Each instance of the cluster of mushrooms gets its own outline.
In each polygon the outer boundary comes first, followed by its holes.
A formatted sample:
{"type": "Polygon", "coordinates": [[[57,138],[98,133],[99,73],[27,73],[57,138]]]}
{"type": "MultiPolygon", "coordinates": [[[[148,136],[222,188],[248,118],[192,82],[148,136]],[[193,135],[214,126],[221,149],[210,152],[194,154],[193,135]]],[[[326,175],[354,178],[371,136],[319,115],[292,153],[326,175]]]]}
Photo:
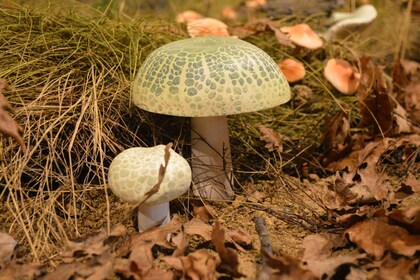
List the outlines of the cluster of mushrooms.
{"type": "MultiPolygon", "coordinates": [[[[234,198],[232,164],[227,119],[228,115],[251,112],[275,107],[290,100],[290,90],[288,82],[297,82],[305,76],[305,70],[302,63],[290,58],[277,63],[265,52],[252,44],[236,38],[230,37],[225,24],[215,19],[205,18],[195,12],[189,11],[178,16],[177,20],[188,23],[187,27],[191,38],[172,42],[157,49],[148,56],[142,65],[135,79],[131,96],[133,103],[143,110],[156,113],[175,116],[190,117],[191,123],[191,158],[190,163],[167,145],[159,145],[151,148],[141,147],[127,149],[118,155],[111,163],[108,176],[109,186],[115,195],[125,201],[139,204],[138,221],[139,231],[144,231],[151,227],[168,223],[170,219],[169,202],[183,194],[192,186],[195,195],[205,199],[227,200],[234,198]]],[[[354,92],[358,85],[360,76],[348,62],[337,59],[329,59],[324,70],[324,76],[341,92],[347,94],[354,92]],[[336,73],[343,73],[338,78],[336,73]],[[343,78],[348,80],[342,83],[343,78]]],[[[323,40],[305,24],[281,28],[295,45],[311,50],[317,49],[323,45],[323,40]]],[[[336,13],[334,23],[323,38],[331,38],[345,26],[354,25],[355,19],[364,24],[367,20],[360,20],[360,14],[366,14],[374,6],[364,5],[351,14],[336,13]]]]}

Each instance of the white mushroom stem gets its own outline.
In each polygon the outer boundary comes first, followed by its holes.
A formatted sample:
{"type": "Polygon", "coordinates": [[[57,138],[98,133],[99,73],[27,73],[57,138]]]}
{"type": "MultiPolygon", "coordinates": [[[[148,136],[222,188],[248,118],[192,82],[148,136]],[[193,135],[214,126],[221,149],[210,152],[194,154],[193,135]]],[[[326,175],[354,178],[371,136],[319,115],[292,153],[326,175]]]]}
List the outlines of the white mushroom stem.
{"type": "Polygon", "coordinates": [[[191,118],[192,170],[194,193],[204,198],[213,199],[219,199],[224,200],[233,198],[234,194],[232,187],[233,183],[233,176],[231,155],[231,151],[229,141],[227,118],[226,116],[218,116],[214,117],[195,117],[191,118]]]}
{"type": "Polygon", "coordinates": [[[170,219],[170,213],[169,202],[164,202],[164,203],[153,205],[140,205],[138,211],[138,227],[140,233],[152,227],[157,226],[161,226],[169,223],[170,219]]]}

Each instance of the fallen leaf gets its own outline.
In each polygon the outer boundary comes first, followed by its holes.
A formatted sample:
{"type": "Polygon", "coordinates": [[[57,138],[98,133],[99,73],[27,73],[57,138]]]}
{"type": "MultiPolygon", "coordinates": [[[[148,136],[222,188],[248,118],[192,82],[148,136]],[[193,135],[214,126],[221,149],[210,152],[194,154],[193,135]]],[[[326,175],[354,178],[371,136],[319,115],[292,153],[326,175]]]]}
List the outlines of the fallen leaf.
{"type": "Polygon", "coordinates": [[[280,30],[280,28],[276,27],[272,22],[268,22],[267,26],[273,31],[278,42],[282,45],[287,46],[293,48],[295,48],[295,46],[288,35],[280,30]]]}
{"type": "Polygon", "coordinates": [[[0,270],[5,268],[10,262],[14,253],[15,248],[17,244],[17,242],[10,235],[6,233],[0,232],[0,270]]]}
{"type": "Polygon", "coordinates": [[[239,228],[238,229],[227,231],[227,238],[232,240],[239,245],[248,247],[252,245],[252,240],[253,242],[252,236],[247,232],[243,229],[239,228]]]}
{"type": "Polygon", "coordinates": [[[393,220],[393,224],[397,223],[400,225],[404,225],[405,228],[409,229],[411,233],[416,234],[420,234],[420,205],[418,204],[416,205],[412,205],[408,207],[399,208],[394,210],[386,216],[393,220]]]}
{"type": "Polygon", "coordinates": [[[304,238],[303,243],[305,250],[302,260],[305,268],[312,272],[316,276],[320,278],[333,279],[351,279],[347,277],[352,273],[364,274],[360,271],[351,272],[350,269],[353,266],[358,266],[359,260],[366,257],[363,255],[352,256],[344,255],[339,255],[333,256],[332,254],[333,250],[347,246],[347,241],[339,234],[327,234],[317,234],[309,235],[304,238]]]}
{"type": "Polygon", "coordinates": [[[350,123],[346,115],[342,110],[340,112],[332,116],[324,118],[324,127],[321,142],[323,154],[322,163],[325,166],[332,162],[334,162],[351,152],[352,146],[352,140],[350,132],[350,123]]]}
{"type": "Polygon", "coordinates": [[[72,262],[76,259],[82,258],[86,258],[101,255],[110,250],[110,246],[115,242],[118,237],[120,237],[126,233],[126,228],[121,224],[111,229],[109,236],[106,231],[107,230],[102,230],[98,233],[92,234],[84,238],[79,238],[73,241],[69,241],[65,248],[64,252],[60,253],[59,257],[62,261],[67,263],[72,262]]]}
{"type": "Polygon", "coordinates": [[[183,225],[185,233],[188,235],[196,235],[200,236],[206,241],[210,241],[212,238],[212,230],[213,230],[212,226],[206,223],[199,219],[195,218],[194,218],[189,221],[185,223],[183,225]]]}
{"type": "Polygon", "coordinates": [[[371,218],[357,223],[346,230],[345,232],[351,242],[357,244],[357,246],[376,259],[382,258],[387,251],[391,251],[397,254],[408,256],[413,256],[420,248],[420,235],[410,235],[407,230],[395,225],[391,225],[377,218],[371,218]]]}
{"type": "Polygon", "coordinates": [[[176,248],[173,253],[172,256],[179,256],[183,255],[189,243],[188,240],[185,235],[183,228],[181,228],[181,231],[171,236],[171,241],[174,245],[175,243],[176,248]]]}
{"type": "Polygon", "coordinates": [[[206,223],[213,219],[217,217],[217,213],[215,209],[210,205],[206,202],[197,200],[192,200],[191,203],[193,207],[193,215],[194,217],[199,219],[206,223]]]}
{"type": "Polygon", "coordinates": [[[20,146],[25,155],[27,151],[26,146],[22,137],[21,134],[23,130],[13,118],[9,114],[7,111],[12,111],[12,108],[10,104],[3,94],[4,90],[9,89],[8,85],[6,81],[0,78],[0,133],[7,137],[13,138],[20,146]]]}
{"type": "Polygon", "coordinates": [[[264,251],[263,253],[266,261],[266,264],[273,269],[272,275],[271,275],[270,279],[281,280],[290,280],[294,279],[305,280],[315,280],[320,278],[315,276],[312,272],[302,267],[302,265],[300,261],[289,256],[282,255],[278,256],[274,256],[264,251]]]}
{"type": "Polygon", "coordinates": [[[181,216],[176,214],[172,216],[172,217],[169,223],[165,225],[160,227],[156,227],[152,228],[140,233],[136,233],[131,236],[129,241],[123,248],[119,250],[119,255],[125,255],[124,253],[128,251],[132,245],[138,242],[149,241],[157,245],[167,248],[173,249],[174,245],[168,242],[168,236],[175,234],[180,231],[184,220],[181,216]]]}
{"type": "Polygon", "coordinates": [[[204,250],[198,250],[191,253],[186,256],[176,257],[171,256],[162,258],[170,267],[181,272],[183,277],[188,276],[192,280],[212,280],[216,279],[216,272],[217,260],[215,256],[204,250]]]}
{"type": "Polygon", "coordinates": [[[216,221],[213,228],[212,235],[212,241],[221,260],[221,262],[218,266],[219,270],[227,273],[234,278],[245,276],[238,271],[239,263],[238,255],[230,248],[226,248],[224,244],[225,240],[225,232],[222,228],[220,222],[216,221]]]}
{"type": "Polygon", "coordinates": [[[260,139],[266,142],[265,148],[266,148],[271,152],[275,151],[279,154],[284,151],[283,150],[283,136],[278,132],[270,128],[268,128],[262,125],[259,125],[258,128],[260,131],[262,135],[260,139]]]}
{"type": "Polygon", "coordinates": [[[410,276],[411,272],[416,270],[414,266],[419,265],[419,260],[408,259],[404,258],[395,258],[390,255],[388,255],[376,265],[377,271],[371,279],[385,279],[390,280],[411,279],[415,279],[410,276]]]}

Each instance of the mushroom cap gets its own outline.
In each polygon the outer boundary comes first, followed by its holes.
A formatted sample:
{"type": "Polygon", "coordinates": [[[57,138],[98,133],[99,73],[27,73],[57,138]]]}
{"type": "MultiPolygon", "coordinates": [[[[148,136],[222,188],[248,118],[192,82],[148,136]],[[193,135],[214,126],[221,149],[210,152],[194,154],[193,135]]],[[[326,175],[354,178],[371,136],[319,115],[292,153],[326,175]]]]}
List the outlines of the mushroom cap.
{"type": "Polygon", "coordinates": [[[377,15],[377,11],[374,6],[369,4],[366,4],[361,6],[352,12],[351,13],[337,12],[333,13],[331,18],[331,22],[335,23],[327,30],[327,32],[322,36],[328,41],[332,40],[335,36],[339,36],[341,33],[345,33],[357,27],[363,26],[367,25],[376,19],[377,15]]]}
{"type": "Polygon", "coordinates": [[[230,36],[227,25],[223,22],[213,18],[209,18],[208,17],[204,18],[198,19],[188,22],[187,27],[187,31],[190,37],[195,37],[218,36],[230,36]]]}
{"type": "Polygon", "coordinates": [[[300,62],[294,59],[288,58],[283,60],[277,65],[279,66],[287,81],[291,83],[294,82],[298,81],[303,79],[306,74],[306,72],[303,63],[300,62]]]}
{"type": "Polygon", "coordinates": [[[293,26],[285,26],[280,28],[280,30],[288,35],[290,40],[295,44],[302,47],[313,50],[320,48],[323,44],[322,39],[313,31],[309,25],[305,24],[298,24],[293,26]]]}
{"type": "Polygon", "coordinates": [[[176,21],[180,23],[188,23],[195,20],[199,19],[204,18],[204,16],[197,12],[192,10],[186,10],[186,11],[179,13],[176,17],[176,21]]]}
{"type": "MultiPolygon", "coordinates": [[[[144,199],[144,195],[153,188],[158,181],[158,177],[160,166],[164,165],[165,145],[158,145],[150,148],[140,147],[130,148],[123,151],[114,158],[109,168],[108,175],[109,187],[115,195],[124,201],[134,203],[140,202],[144,199]]],[[[153,194],[145,203],[147,205],[152,205],[170,201],[178,197],[186,192],[191,184],[192,176],[191,168],[185,159],[170,148],[170,156],[164,178],[157,193],[153,194]]]]}
{"type": "Polygon", "coordinates": [[[324,71],[324,75],[327,80],[339,91],[344,94],[349,95],[353,94],[357,89],[359,85],[360,79],[360,73],[356,72],[354,68],[351,64],[344,60],[338,59],[329,59],[326,64],[324,71]]]}
{"type": "Polygon", "coordinates": [[[257,47],[242,40],[228,37],[196,37],[173,42],[159,48],[149,55],[142,65],[134,82],[132,96],[133,102],[139,107],[145,110],[157,113],[178,116],[192,117],[219,116],[249,112],[271,108],[284,103],[290,99],[290,90],[287,82],[276,63],[263,51],[257,47]]]}

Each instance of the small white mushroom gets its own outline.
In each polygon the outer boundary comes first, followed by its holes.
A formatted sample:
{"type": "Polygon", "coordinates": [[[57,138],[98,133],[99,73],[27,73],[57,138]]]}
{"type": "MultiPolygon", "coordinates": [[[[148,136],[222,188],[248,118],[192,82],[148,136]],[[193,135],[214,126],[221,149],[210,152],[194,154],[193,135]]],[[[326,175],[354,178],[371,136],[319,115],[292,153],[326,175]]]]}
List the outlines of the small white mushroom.
{"type": "Polygon", "coordinates": [[[334,38],[350,31],[356,28],[362,27],[367,25],[375,20],[377,16],[377,12],[374,6],[369,4],[366,4],[361,6],[355,10],[351,13],[337,12],[333,13],[331,17],[331,23],[332,25],[323,36],[327,41],[331,41],[334,38]]]}
{"type": "MultiPolygon", "coordinates": [[[[115,195],[124,201],[132,203],[139,203],[145,201],[145,196],[158,182],[160,166],[165,166],[165,145],[159,145],[151,148],[138,147],[125,150],[114,158],[109,168],[108,175],[109,187],[115,195]]],[[[188,189],[191,183],[192,176],[190,167],[187,161],[181,156],[168,147],[170,155],[169,160],[166,166],[164,177],[159,187],[158,192],[152,195],[143,203],[139,206],[138,213],[138,227],[140,232],[144,231],[154,226],[166,224],[170,221],[169,202],[185,193],[188,189]]]]}

